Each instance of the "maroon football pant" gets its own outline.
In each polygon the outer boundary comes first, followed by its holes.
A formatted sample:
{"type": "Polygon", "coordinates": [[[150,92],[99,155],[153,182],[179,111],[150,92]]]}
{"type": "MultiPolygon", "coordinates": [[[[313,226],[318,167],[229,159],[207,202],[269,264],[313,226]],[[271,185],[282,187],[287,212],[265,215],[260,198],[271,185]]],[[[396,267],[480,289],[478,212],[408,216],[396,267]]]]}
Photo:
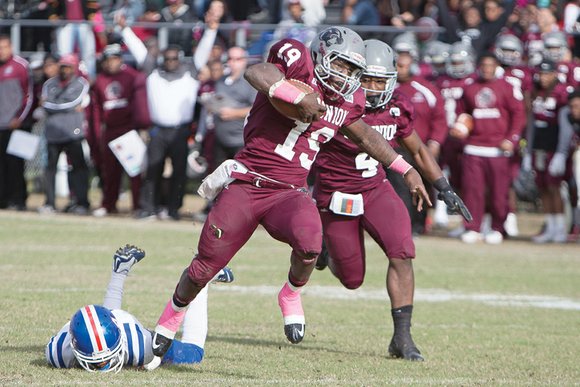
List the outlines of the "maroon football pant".
{"type": "Polygon", "coordinates": [[[385,181],[379,187],[363,193],[364,205],[364,214],[356,217],[338,215],[326,210],[320,213],[323,226],[323,237],[330,256],[332,258],[333,272],[345,287],[352,289],[360,287],[364,280],[366,266],[365,262],[364,229],[376,241],[389,258],[415,258],[415,247],[412,237],[410,216],[404,204],[389,182],[385,181]]]}
{"type": "Polygon", "coordinates": [[[462,190],[464,203],[469,209],[473,217],[472,221],[465,224],[466,229],[479,232],[483,216],[486,209],[486,205],[492,217],[492,229],[497,231],[504,232],[503,224],[508,214],[508,208],[509,188],[511,184],[510,162],[510,158],[506,157],[483,157],[463,154],[463,186],[462,190]]]}
{"type": "Polygon", "coordinates": [[[312,256],[313,261],[320,252],[322,243],[322,228],[317,209],[311,197],[305,190],[268,188],[259,188],[247,183],[236,181],[221,192],[211,210],[203,227],[198,245],[198,253],[189,266],[188,273],[190,279],[197,287],[203,287],[225,266],[250,238],[258,226],[262,225],[272,237],[291,246],[294,255],[303,256],[312,256]]]}
{"type": "MultiPolygon", "coordinates": [[[[100,173],[102,181],[102,185],[103,195],[101,207],[104,207],[110,214],[117,211],[116,205],[118,200],[122,177],[124,173],[124,169],[107,144],[130,130],[125,131],[103,132],[100,145],[100,173]]],[[[130,178],[130,185],[131,189],[133,210],[137,210],[139,206],[139,194],[141,182],[141,178],[139,174],[137,176],[130,178]]]]}

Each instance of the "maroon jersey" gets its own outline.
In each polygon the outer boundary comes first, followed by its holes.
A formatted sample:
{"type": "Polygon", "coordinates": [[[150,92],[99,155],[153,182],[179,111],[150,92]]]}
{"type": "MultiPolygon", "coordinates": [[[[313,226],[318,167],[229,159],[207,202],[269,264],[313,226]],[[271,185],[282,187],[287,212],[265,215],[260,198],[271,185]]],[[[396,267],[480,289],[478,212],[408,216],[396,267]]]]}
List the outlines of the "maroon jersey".
{"type": "Polygon", "coordinates": [[[455,123],[457,119],[457,106],[463,95],[463,91],[466,85],[473,83],[475,77],[471,76],[459,79],[446,75],[442,75],[437,78],[435,85],[440,91],[444,99],[444,106],[446,117],[448,127],[452,127],[455,123]]]}
{"type": "Polygon", "coordinates": [[[557,64],[558,77],[561,83],[565,84],[567,87],[567,91],[571,92],[578,88],[580,84],[580,66],[574,63],[570,62],[561,62],[557,64]]]}
{"type": "Polygon", "coordinates": [[[533,87],[533,76],[532,69],[526,66],[507,66],[505,67],[498,67],[498,77],[502,77],[509,83],[514,87],[519,89],[525,94],[530,93],[533,87]]]}
{"type": "Polygon", "coordinates": [[[416,117],[414,125],[418,134],[423,142],[426,143],[431,140],[441,144],[445,141],[448,131],[445,115],[444,102],[443,98],[437,88],[424,78],[414,77],[410,82],[398,83],[397,88],[401,93],[406,95],[414,106],[416,117]]]}
{"type": "Polygon", "coordinates": [[[558,144],[558,136],[559,132],[558,119],[558,115],[559,111],[562,107],[567,105],[567,96],[566,85],[559,83],[551,90],[539,90],[534,93],[534,98],[532,102],[532,108],[534,132],[532,149],[544,150],[551,152],[555,152],[558,144]]]}
{"type": "MultiPolygon", "coordinates": [[[[306,185],[306,178],[320,148],[320,144],[329,141],[341,126],[347,126],[360,119],[364,111],[365,99],[363,91],[360,89],[347,100],[341,99],[337,101],[324,101],[327,106],[327,111],[322,119],[312,124],[305,123],[285,117],[272,106],[266,95],[259,93],[248,116],[244,131],[244,148],[234,157],[250,170],[279,181],[299,186],[306,185]]],[[[313,71],[313,64],[308,49],[301,43],[292,39],[283,39],[272,47],[267,61],[276,65],[279,70],[284,73],[286,79],[294,79],[304,82],[319,91],[320,95],[324,95],[316,82],[313,71]]]]}
{"type": "Polygon", "coordinates": [[[465,87],[464,94],[459,111],[471,114],[474,119],[474,127],[466,140],[466,144],[479,146],[498,147],[504,138],[510,141],[515,145],[518,143],[526,122],[525,111],[522,94],[504,79],[499,78],[488,82],[478,79],[465,87]]]}
{"type": "MultiPolygon", "coordinates": [[[[336,191],[354,194],[374,189],[386,178],[384,169],[379,166],[379,162],[372,158],[344,135],[339,134],[332,140],[323,145],[316,161],[316,179],[314,191],[314,196],[319,207],[324,208],[328,206],[332,193],[336,191]]],[[[396,146],[395,141],[399,138],[407,138],[413,131],[414,109],[408,98],[396,90],[392,98],[387,105],[378,109],[366,109],[363,121],[383,135],[386,140],[390,142],[391,146],[396,146]]]]}
{"type": "Polygon", "coordinates": [[[92,120],[94,130],[98,133],[101,124],[104,124],[109,131],[125,132],[130,129],[142,126],[143,119],[143,115],[148,115],[148,110],[145,92],[145,79],[144,75],[128,66],[123,65],[121,71],[116,74],[109,74],[103,73],[98,75],[93,86],[93,103],[95,108],[92,111],[93,115],[92,120]]]}

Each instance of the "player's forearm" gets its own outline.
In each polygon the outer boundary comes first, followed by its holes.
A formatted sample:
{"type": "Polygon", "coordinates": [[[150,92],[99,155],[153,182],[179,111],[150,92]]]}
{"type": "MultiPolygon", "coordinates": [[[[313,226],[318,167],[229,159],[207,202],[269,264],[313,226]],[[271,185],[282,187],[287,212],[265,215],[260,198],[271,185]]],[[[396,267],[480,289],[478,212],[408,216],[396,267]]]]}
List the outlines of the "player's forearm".
{"type": "Polygon", "coordinates": [[[347,127],[341,129],[347,137],[363,150],[370,156],[388,168],[399,155],[379,133],[366,124],[361,119],[347,127]]]}
{"type": "Polygon", "coordinates": [[[422,143],[417,152],[413,154],[414,160],[418,167],[421,172],[422,176],[432,183],[444,176],[438,164],[427,147],[422,143]]]}
{"type": "Polygon", "coordinates": [[[258,63],[247,68],[244,75],[245,79],[249,82],[251,86],[261,93],[268,94],[271,86],[275,83],[284,78],[284,74],[274,65],[269,63],[258,63]]]}

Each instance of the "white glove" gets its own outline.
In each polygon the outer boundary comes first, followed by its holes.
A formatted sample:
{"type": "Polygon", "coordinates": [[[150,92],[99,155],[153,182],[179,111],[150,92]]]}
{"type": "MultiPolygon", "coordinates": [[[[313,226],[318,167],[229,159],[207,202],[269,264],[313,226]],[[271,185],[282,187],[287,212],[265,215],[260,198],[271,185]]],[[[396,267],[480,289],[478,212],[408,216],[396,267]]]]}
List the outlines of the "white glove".
{"type": "Polygon", "coordinates": [[[521,169],[525,171],[530,171],[532,168],[532,157],[530,152],[526,152],[523,158],[521,166],[521,169]]]}
{"type": "Polygon", "coordinates": [[[548,167],[548,171],[551,176],[556,176],[554,177],[562,176],[564,173],[566,169],[566,156],[563,154],[558,152],[556,153],[555,153],[550,162],[548,167]]]}

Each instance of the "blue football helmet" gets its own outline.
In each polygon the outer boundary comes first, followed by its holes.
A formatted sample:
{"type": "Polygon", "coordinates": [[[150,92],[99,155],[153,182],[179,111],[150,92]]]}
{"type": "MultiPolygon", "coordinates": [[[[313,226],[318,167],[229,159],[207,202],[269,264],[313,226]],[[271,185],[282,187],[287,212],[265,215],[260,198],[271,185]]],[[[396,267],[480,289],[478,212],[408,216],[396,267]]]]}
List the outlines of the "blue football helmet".
{"type": "Polygon", "coordinates": [[[70,333],[72,337],[72,349],[75,356],[80,365],[89,372],[117,372],[123,367],[125,354],[125,339],[115,318],[110,310],[101,306],[95,305],[87,305],[78,310],[71,319],[70,326],[70,333]]]}

